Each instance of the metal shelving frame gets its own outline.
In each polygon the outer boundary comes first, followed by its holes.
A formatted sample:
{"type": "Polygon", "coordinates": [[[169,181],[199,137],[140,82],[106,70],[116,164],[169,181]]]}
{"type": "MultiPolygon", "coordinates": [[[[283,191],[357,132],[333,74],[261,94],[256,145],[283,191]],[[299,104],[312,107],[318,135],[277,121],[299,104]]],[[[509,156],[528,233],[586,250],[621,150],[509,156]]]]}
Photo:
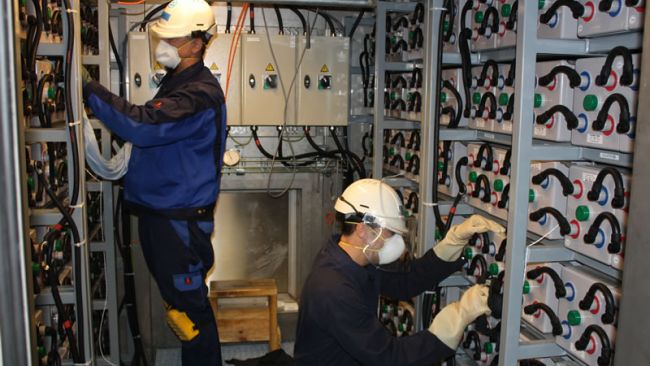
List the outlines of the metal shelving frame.
{"type": "MultiPolygon", "coordinates": [[[[99,365],[116,364],[120,363],[119,321],[118,310],[117,277],[117,263],[114,233],[113,226],[114,195],[112,181],[100,181],[86,182],[87,190],[91,192],[101,192],[102,205],[102,237],[98,240],[91,240],[89,250],[94,253],[102,253],[104,260],[104,280],[106,288],[104,300],[91,299],[93,311],[104,311],[103,324],[95,326],[104,328],[108,328],[110,351],[101,349],[95,352],[95,364],[99,365]]],[[[109,90],[111,86],[111,50],[109,38],[109,2],[97,0],[99,51],[97,55],[83,55],[82,62],[86,65],[95,65],[99,67],[99,82],[109,90]]],[[[99,120],[91,119],[92,128],[100,131],[101,139],[101,150],[105,159],[111,159],[111,133],[99,120]]],[[[98,333],[98,344],[101,345],[101,338],[104,334],[98,333]]]]}
{"type": "MultiPolygon", "coordinates": [[[[92,321],[92,309],[89,274],[89,252],[86,201],[85,166],[84,140],[81,128],[76,128],[76,139],[79,148],[77,152],[72,151],[66,122],[49,129],[26,127],[21,115],[16,113],[14,122],[18,127],[18,143],[20,151],[24,151],[26,144],[42,142],[66,142],[68,157],[72,157],[76,153],[79,157],[79,196],[72,217],[78,228],[81,242],[76,244],[80,249],[80,256],[73,255],[73,263],[80,263],[81,279],[80,289],[82,302],[77,304],[76,286],[60,286],[62,303],[75,305],[75,309],[83,309],[84,319],[76,319],[76,324],[83,324],[84,330],[83,346],[86,357],[85,363],[90,365],[94,351],[92,321]]],[[[71,16],[76,31],[72,35],[64,25],[63,40],[74,37],[74,49],[72,53],[72,69],[71,90],[67,90],[72,96],[73,112],[77,123],[81,118],[83,108],[80,76],[81,60],[81,26],[79,1],[71,1],[73,10],[62,12],[63,22],[67,23],[67,17],[71,16]]],[[[38,363],[34,321],[35,307],[54,307],[53,295],[45,289],[33,299],[28,295],[33,293],[31,269],[24,275],[22,285],[29,297],[29,323],[26,330],[28,336],[23,339],[32,356],[30,364],[38,363]]],[[[31,247],[28,228],[32,226],[50,226],[59,222],[63,216],[55,209],[42,209],[26,208],[20,215],[24,215],[25,223],[24,240],[26,263],[31,264],[31,247]]],[[[66,44],[62,43],[41,43],[36,55],[66,58],[66,44]]],[[[15,57],[20,58],[20,31],[13,32],[15,57]]],[[[19,24],[17,18],[18,0],[9,3],[13,13],[6,16],[11,16],[14,24],[19,24]]],[[[74,172],[70,168],[68,181],[73,182],[74,172]]],[[[18,92],[17,102],[20,110],[23,102],[18,92]]],[[[23,153],[19,161],[22,167],[26,165],[23,153]]],[[[26,197],[15,197],[22,202],[26,205],[26,197]]],[[[23,167],[20,176],[23,181],[26,175],[23,167]]]]}
{"type": "MultiPolygon", "coordinates": [[[[535,75],[535,68],[538,55],[554,55],[581,56],[605,54],[615,46],[622,45],[632,49],[641,49],[642,33],[629,33],[589,39],[571,40],[549,40],[537,38],[537,21],[538,13],[537,2],[518,2],[517,48],[490,50],[472,54],[471,63],[478,64],[489,59],[500,61],[516,59],[515,96],[515,107],[512,136],[497,133],[473,130],[464,128],[456,129],[440,128],[440,140],[469,141],[482,141],[512,146],[510,186],[510,199],[507,221],[496,219],[507,226],[507,239],[509,244],[506,253],[506,270],[504,280],[504,303],[500,342],[499,365],[514,365],[521,359],[563,356],[568,353],[555,343],[554,338],[522,339],[522,322],[521,318],[523,287],[526,259],[529,263],[578,261],[621,281],[622,271],[612,268],[565,247],[561,241],[543,240],[542,245],[530,247],[528,243],[539,238],[527,231],[528,195],[531,161],[563,161],[586,160],[628,168],[632,166],[633,154],[628,154],[572,145],[567,143],[555,143],[533,139],[533,124],[523,122],[533,120],[534,78],[524,75],[535,75]]],[[[443,54],[443,64],[460,64],[460,56],[456,54],[443,54]]],[[[448,281],[452,285],[463,281],[448,281]]],[[[433,221],[428,221],[431,226],[433,221]]]]}

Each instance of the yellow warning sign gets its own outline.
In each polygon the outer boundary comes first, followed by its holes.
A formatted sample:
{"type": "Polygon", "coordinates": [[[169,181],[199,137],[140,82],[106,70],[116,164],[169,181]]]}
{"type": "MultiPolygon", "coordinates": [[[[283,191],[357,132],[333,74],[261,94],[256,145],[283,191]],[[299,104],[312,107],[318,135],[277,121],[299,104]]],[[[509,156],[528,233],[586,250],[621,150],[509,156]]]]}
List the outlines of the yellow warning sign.
{"type": "Polygon", "coordinates": [[[324,64],[321,69],[320,72],[323,73],[328,73],[330,72],[328,66],[325,64],[324,64]]]}
{"type": "Polygon", "coordinates": [[[275,71],[273,65],[270,63],[269,63],[266,68],[265,71],[269,72],[273,72],[275,71]]]}
{"type": "Polygon", "coordinates": [[[216,63],[213,62],[211,66],[210,65],[210,70],[214,71],[218,71],[219,69],[216,63]]]}
{"type": "Polygon", "coordinates": [[[154,70],[162,70],[164,69],[162,65],[160,63],[156,62],[156,64],[154,66],[154,70]]]}

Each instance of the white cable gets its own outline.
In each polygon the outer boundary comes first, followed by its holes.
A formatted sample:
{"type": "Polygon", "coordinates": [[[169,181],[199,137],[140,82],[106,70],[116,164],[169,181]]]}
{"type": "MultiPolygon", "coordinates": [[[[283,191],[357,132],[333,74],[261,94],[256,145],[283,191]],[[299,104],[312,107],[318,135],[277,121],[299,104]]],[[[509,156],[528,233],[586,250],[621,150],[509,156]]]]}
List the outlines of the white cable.
{"type": "Polygon", "coordinates": [[[239,141],[233,136],[229,134],[228,138],[229,137],[237,146],[243,147],[248,145],[252,142],[253,138],[252,134],[245,143],[243,143],[240,141],[239,141]]]}
{"type": "MultiPolygon", "coordinates": [[[[271,163],[271,167],[267,182],[267,194],[274,198],[279,198],[285,195],[292,187],[297,173],[297,169],[294,149],[291,140],[288,143],[291,153],[293,166],[291,179],[287,187],[278,194],[276,195],[271,192],[270,188],[271,184],[271,180],[276,159],[278,155],[279,151],[287,124],[287,116],[289,101],[289,97],[292,91],[299,72],[299,69],[303,61],[307,48],[304,48],[299,61],[294,71],[294,74],[287,94],[280,71],[280,67],[275,54],[271,40],[267,22],[266,20],[264,8],[261,8],[264,28],[267,41],[273,61],[277,67],[277,72],[285,102],[283,114],[283,124],[278,143],[271,163]]],[[[309,35],[315,26],[319,9],[316,9],[316,16],[310,28],[309,35]]]]}
{"type": "Polygon", "coordinates": [[[525,258],[524,267],[524,277],[526,272],[526,267],[529,261],[529,257],[530,253],[529,248],[533,246],[537,245],[543,241],[560,226],[559,223],[558,223],[546,233],[538,239],[531,243],[526,246],[525,258]]]}

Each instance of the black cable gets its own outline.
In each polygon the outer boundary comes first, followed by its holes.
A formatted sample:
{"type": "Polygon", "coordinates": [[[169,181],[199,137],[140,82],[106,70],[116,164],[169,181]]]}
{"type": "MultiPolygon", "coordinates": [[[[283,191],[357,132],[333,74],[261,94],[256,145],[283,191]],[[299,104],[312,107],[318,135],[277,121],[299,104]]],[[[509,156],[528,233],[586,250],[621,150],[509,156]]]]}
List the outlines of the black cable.
{"type": "Polygon", "coordinates": [[[251,3],[249,7],[249,18],[250,28],[248,33],[250,34],[254,34],[256,33],[255,28],[255,17],[254,4],[251,3]]]}
{"type": "MultiPolygon", "coordinates": [[[[84,359],[82,345],[78,348],[71,326],[72,326],[65,310],[58,291],[58,276],[51,272],[49,276],[51,290],[57,309],[65,330],[70,342],[70,348],[74,363],[82,363],[84,359]]],[[[54,192],[52,190],[44,176],[42,171],[38,165],[35,169],[39,181],[52,201],[64,218],[59,222],[59,226],[63,227],[66,222],[72,233],[73,239],[76,244],[81,242],[79,232],[75,222],[71,215],[71,211],[65,208],[54,192]]],[[[80,343],[83,333],[79,332],[83,318],[78,317],[76,322],[80,343]]],[[[82,307],[82,303],[77,298],[77,311],[82,307]]],[[[79,263],[80,257],[76,257],[76,263],[79,263]]],[[[76,289],[79,296],[81,293],[80,289],[76,289]]],[[[75,267],[75,277],[78,272],[75,267]]],[[[53,272],[53,266],[49,266],[53,272]]]]}
{"type": "Polygon", "coordinates": [[[123,188],[120,186],[114,214],[114,230],[116,243],[123,262],[124,272],[123,276],[124,280],[124,294],[123,305],[127,310],[127,319],[131,333],[134,346],[134,353],[129,365],[140,365],[140,360],[144,366],[148,365],[145,355],[142,339],[140,332],[137,309],[136,292],[134,271],[131,253],[131,249],[130,238],[131,234],[130,227],[130,216],[127,212],[123,210],[123,188]],[[120,234],[120,226],[122,230],[120,234]]]}
{"type": "Polygon", "coordinates": [[[348,149],[345,149],[338,138],[334,127],[329,127],[333,139],[342,156],[347,157],[352,166],[356,165],[357,169],[356,169],[361,179],[366,178],[366,173],[365,168],[361,162],[361,159],[355,154],[348,149]]]}
{"type": "Polygon", "coordinates": [[[31,44],[28,62],[28,75],[30,75],[32,95],[33,100],[37,100],[36,94],[37,90],[36,59],[37,51],[40,44],[42,33],[43,31],[42,14],[41,8],[38,0],[33,0],[33,3],[36,15],[36,19],[35,30],[33,34],[33,39],[31,40],[31,44]]]}
{"type": "Polygon", "coordinates": [[[232,17],[232,4],[231,2],[227,2],[227,18],[226,22],[225,33],[231,33],[230,29],[231,25],[232,17]]]}
{"type": "Polygon", "coordinates": [[[143,20],[140,25],[140,31],[146,31],[146,24],[151,21],[154,15],[166,8],[166,6],[172,1],[168,1],[164,3],[151,10],[151,11],[146,14],[143,20]]]}
{"type": "Polygon", "coordinates": [[[352,26],[352,27],[348,36],[349,38],[353,38],[354,35],[365,13],[365,9],[362,9],[361,11],[355,20],[355,21],[352,26]]]}
{"type": "MultiPolygon", "coordinates": [[[[75,118],[72,103],[72,97],[70,92],[72,89],[72,63],[74,48],[74,36],[75,32],[73,20],[71,16],[66,16],[68,33],[66,48],[65,63],[64,85],[65,91],[66,118],[68,125],[70,144],[72,153],[73,177],[72,191],[70,205],[78,205],[80,186],[79,154],[78,153],[79,149],[76,135],[77,129],[74,124],[75,118]]],[[[74,271],[75,275],[77,322],[77,329],[78,339],[80,343],[78,349],[79,354],[77,362],[85,362],[85,351],[83,346],[84,334],[84,329],[83,322],[85,318],[85,314],[83,306],[83,298],[81,288],[82,283],[81,264],[82,254],[81,247],[75,245],[74,254],[76,259],[74,271]]],[[[75,243],[80,243],[79,235],[73,220],[70,224],[73,230],[73,235],[76,231],[75,243]]],[[[64,0],[64,7],[68,10],[73,10],[69,0],[64,0]]],[[[72,216],[68,215],[70,220],[72,216]]]]}
{"type": "Polygon", "coordinates": [[[319,10],[317,11],[311,8],[304,8],[304,10],[310,11],[315,13],[323,18],[328,25],[332,36],[336,36],[336,29],[330,15],[325,12],[319,10]]]}
{"type": "Polygon", "coordinates": [[[277,19],[279,28],[279,34],[284,34],[284,29],[282,16],[279,7],[276,5],[274,5],[274,10],[276,14],[277,19]]]}
{"type": "MultiPolygon", "coordinates": [[[[444,19],[448,10],[444,9],[440,14],[438,29],[438,43],[437,64],[435,80],[442,81],[442,63],[443,47],[444,19]]],[[[432,144],[434,147],[432,161],[437,162],[439,158],[438,152],[440,129],[440,117],[439,113],[433,113],[433,119],[434,131],[432,144]]],[[[432,186],[432,202],[438,202],[438,190],[437,171],[437,164],[433,163],[433,174],[434,180],[432,186]]],[[[433,206],[434,215],[436,222],[436,226],[441,233],[444,232],[444,223],[441,216],[438,205],[433,206]]],[[[438,86],[435,91],[435,95],[434,106],[440,106],[440,89],[438,86]]]]}
{"type": "Polygon", "coordinates": [[[117,49],[112,30],[110,20],[109,23],[109,39],[110,45],[115,56],[116,61],[118,69],[119,77],[119,96],[123,98],[126,94],[125,89],[125,79],[124,66],[122,62],[121,58],[117,49]]]}
{"type": "Polygon", "coordinates": [[[307,25],[306,20],[303,14],[294,6],[289,6],[288,9],[295,13],[298,17],[301,23],[303,30],[303,34],[306,34],[307,32],[307,25]]]}

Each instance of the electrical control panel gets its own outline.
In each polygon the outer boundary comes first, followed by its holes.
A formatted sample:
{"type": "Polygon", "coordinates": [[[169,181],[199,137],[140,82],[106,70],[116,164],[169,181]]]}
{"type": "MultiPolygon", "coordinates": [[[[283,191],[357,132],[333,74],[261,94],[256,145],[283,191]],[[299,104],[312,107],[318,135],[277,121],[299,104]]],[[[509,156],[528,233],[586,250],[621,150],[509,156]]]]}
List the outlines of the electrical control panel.
{"type": "Polygon", "coordinates": [[[346,37],[311,37],[309,47],[306,38],[298,37],[297,57],[304,55],[294,87],[298,91],[297,98],[297,120],[300,125],[328,126],[333,125],[347,125],[348,121],[350,40],[346,37]]]}
{"type": "Polygon", "coordinates": [[[296,37],[288,35],[269,35],[277,63],[274,60],[265,35],[247,34],[242,36],[242,105],[247,107],[242,109],[242,125],[282,125],[286,123],[292,125],[296,124],[296,111],[295,94],[288,95],[291,78],[295,74],[296,64],[296,37]]]}
{"type": "Polygon", "coordinates": [[[241,106],[242,91],[241,54],[241,38],[238,44],[232,44],[234,35],[229,32],[224,34],[217,34],[211,42],[206,50],[204,61],[205,66],[209,68],[212,73],[219,82],[226,98],[227,118],[227,125],[232,126],[241,125],[242,105],[241,106]],[[228,58],[231,47],[236,47],[230,74],[228,71],[228,58]]]}
{"type": "Polygon", "coordinates": [[[149,37],[146,32],[131,32],[128,34],[129,68],[129,75],[130,79],[129,86],[129,94],[130,102],[137,105],[143,105],[154,97],[158,90],[159,85],[166,73],[163,67],[158,64],[155,65],[153,71],[150,60],[150,52],[149,37]]]}
{"type": "Polygon", "coordinates": [[[632,0],[628,1],[620,0],[607,1],[579,0],[583,7],[582,14],[578,22],[577,32],[579,37],[589,37],[640,30],[643,24],[645,9],[645,1],[641,0],[632,0]]]}
{"type": "Polygon", "coordinates": [[[563,60],[558,61],[538,62],[536,68],[536,85],[534,99],[534,106],[535,126],[533,132],[535,138],[553,141],[571,141],[571,130],[577,128],[577,117],[573,110],[574,91],[579,85],[580,77],[572,64],[563,60]]]}
{"type": "Polygon", "coordinates": [[[629,172],[619,168],[596,165],[581,165],[573,164],[569,170],[569,178],[572,184],[572,194],[568,197],[567,206],[567,217],[570,227],[570,232],[565,238],[565,245],[569,248],[616,268],[622,268],[626,225],[631,180],[629,172]]]}
{"type": "Polygon", "coordinates": [[[605,57],[579,59],[576,63],[576,70],[581,78],[580,86],[574,92],[574,104],[573,109],[578,118],[578,127],[572,131],[571,140],[573,144],[623,152],[632,152],[637,111],[639,81],[640,71],[640,55],[631,53],[626,47],[616,47],[605,57]]]}
{"type": "Polygon", "coordinates": [[[442,193],[454,197],[458,194],[462,184],[462,191],[466,192],[465,182],[467,175],[467,146],[460,142],[443,141],[439,143],[438,149],[438,190],[442,193]]]}
{"type": "Polygon", "coordinates": [[[531,186],[529,190],[529,217],[528,230],[541,236],[545,236],[549,239],[562,239],[569,229],[569,224],[566,218],[567,197],[571,192],[572,184],[569,178],[569,170],[568,166],[560,162],[533,162],[531,165],[531,186]]]}
{"type": "Polygon", "coordinates": [[[442,71],[442,89],[440,95],[440,124],[451,128],[460,127],[467,127],[468,121],[463,114],[464,107],[466,102],[463,91],[464,91],[462,73],[461,69],[446,69],[442,71]]]}
{"type": "Polygon", "coordinates": [[[556,343],[587,365],[609,365],[613,359],[616,334],[617,311],[621,298],[620,288],[611,280],[584,266],[567,266],[562,269],[562,279],[566,293],[566,297],[560,298],[558,306],[558,315],[561,321],[562,333],[556,337],[556,343]]]}

